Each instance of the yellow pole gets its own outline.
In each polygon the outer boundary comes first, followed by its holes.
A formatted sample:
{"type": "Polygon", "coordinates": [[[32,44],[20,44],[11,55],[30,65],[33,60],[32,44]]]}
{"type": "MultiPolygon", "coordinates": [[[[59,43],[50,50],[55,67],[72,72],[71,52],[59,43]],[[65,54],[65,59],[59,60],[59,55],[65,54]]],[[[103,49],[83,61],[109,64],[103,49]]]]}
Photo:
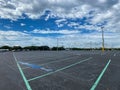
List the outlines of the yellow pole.
{"type": "Polygon", "coordinates": [[[105,49],[104,48],[104,33],[103,28],[105,27],[101,27],[102,31],[102,51],[103,53],[105,49]]]}

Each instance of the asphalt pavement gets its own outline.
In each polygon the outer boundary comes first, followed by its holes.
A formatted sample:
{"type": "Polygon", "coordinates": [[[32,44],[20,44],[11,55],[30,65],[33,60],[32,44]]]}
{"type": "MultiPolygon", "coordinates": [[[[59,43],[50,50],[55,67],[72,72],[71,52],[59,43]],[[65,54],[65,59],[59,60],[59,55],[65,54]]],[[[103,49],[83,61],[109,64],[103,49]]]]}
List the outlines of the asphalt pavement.
{"type": "Polygon", "coordinates": [[[104,53],[101,51],[96,51],[98,50],[94,51],[31,51],[11,52],[0,52],[0,90],[120,90],[120,61],[119,59],[120,55],[120,51],[105,51],[104,53]]]}

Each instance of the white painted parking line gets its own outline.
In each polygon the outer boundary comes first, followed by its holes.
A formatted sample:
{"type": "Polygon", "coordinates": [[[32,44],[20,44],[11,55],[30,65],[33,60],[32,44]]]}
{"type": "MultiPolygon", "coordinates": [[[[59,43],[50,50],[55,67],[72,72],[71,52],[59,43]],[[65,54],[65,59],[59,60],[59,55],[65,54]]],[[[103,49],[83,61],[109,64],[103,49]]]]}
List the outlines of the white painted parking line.
{"type": "Polygon", "coordinates": [[[116,54],[115,52],[113,56],[116,56],[116,54]]]}
{"type": "Polygon", "coordinates": [[[91,57],[88,58],[83,60],[69,65],[62,68],[56,70],[52,72],[50,72],[46,74],[41,75],[30,79],[27,81],[32,81],[37,79],[42,78],[49,75],[53,74],[58,72],[69,68],[79,64],[87,61],[93,58],[91,57]]]}
{"type": "MultiPolygon", "coordinates": [[[[54,63],[57,62],[66,61],[72,59],[74,57],[72,57],[71,57],[67,58],[60,60],[59,59],[45,63],[41,64],[37,64],[41,66],[54,63]]],[[[29,67],[23,67],[25,68],[21,68],[24,69],[31,68],[29,67]]],[[[77,56],[73,56],[75,57],[77,56]]]]}

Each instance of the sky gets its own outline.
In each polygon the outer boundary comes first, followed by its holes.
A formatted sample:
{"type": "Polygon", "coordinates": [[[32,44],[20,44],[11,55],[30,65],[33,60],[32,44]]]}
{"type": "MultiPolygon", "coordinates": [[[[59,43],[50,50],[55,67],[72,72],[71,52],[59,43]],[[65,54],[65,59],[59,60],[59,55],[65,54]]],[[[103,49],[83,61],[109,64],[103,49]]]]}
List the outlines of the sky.
{"type": "Polygon", "coordinates": [[[19,45],[20,46],[29,46],[33,45],[37,46],[46,45],[51,46],[49,47],[57,46],[57,40],[59,46],[70,47],[79,47],[83,48],[88,47],[93,48],[93,47],[97,48],[102,47],[102,31],[101,27],[105,27],[103,29],[104,31],[105,47],[110,48],[116,48],[120,47],[120,0],[0,0],[0,46],[6,45],[13,46],[19,45]]]}

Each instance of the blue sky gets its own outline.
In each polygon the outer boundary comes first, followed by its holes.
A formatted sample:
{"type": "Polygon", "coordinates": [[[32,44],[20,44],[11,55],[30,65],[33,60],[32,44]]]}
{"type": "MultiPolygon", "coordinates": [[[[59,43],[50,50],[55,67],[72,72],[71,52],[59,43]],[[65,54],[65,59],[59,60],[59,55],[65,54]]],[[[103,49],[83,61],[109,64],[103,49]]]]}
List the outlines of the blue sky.
{"type": "Polygon", "coordinates": [[[120,40],[117,38],[120,38],[120,16],[119,18],[120,12],[120,0],[91,0],[93,1],[85,0],[31,0],[33,1],[27,0],[0,0],[0,46],[7,45],[13,46],[16,45],[24,46],[33,45],[37,45],[37,46],[41,45],[56,46],[57,40],[58,38],[59,42],[59,46],[70,47],[101,47],[101,41],[102,43],[101,34],[101,29],[102,25],[104,27],[105,37],[105,47],[120,47],[120,40]]]}

